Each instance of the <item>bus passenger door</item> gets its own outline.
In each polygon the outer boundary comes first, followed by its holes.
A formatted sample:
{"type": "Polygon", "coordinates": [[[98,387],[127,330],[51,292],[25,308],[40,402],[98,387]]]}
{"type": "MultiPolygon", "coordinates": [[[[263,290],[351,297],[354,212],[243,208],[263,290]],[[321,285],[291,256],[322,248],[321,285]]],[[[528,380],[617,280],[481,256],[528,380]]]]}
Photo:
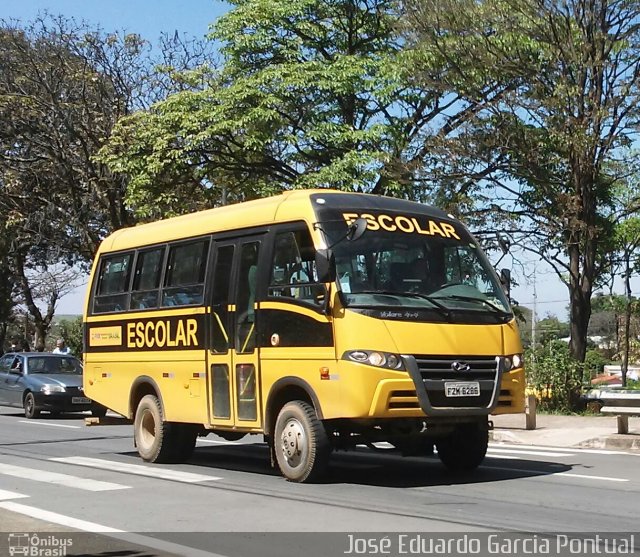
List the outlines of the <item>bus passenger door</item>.
{"type": "Polygon", "coordinates": [[[255,237],[238,241],[226,241],[216,242],[214,257],[213,279],[209,323],[209,338],[208,363],[210,374],[210,423],[215,426],[238,427],[255,429],[261,427],[259,365],[257,343],[255,295],[257,284],[257,265],[261,242],[255,237]]]}
{"type": "Polygon", "coordinates": [[[260,396],[260,373],[257,322],[258,316],[256,300],[259,255],[262,242],[260,238],[254,236],[240,241],[237,252],[235,290],[234,302],[235,308],[233,352],[233,375],[235,393],[234,406],[236,417],[236,426],[243,427],[260,428],[262,423],[260,396]]]}

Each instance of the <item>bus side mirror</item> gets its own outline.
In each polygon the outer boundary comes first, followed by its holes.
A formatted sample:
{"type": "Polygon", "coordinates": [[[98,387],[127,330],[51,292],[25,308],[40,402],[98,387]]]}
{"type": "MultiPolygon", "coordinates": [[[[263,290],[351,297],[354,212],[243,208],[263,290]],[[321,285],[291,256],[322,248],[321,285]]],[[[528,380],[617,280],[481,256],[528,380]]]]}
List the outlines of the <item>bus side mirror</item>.
{"type": "Polygon", "coordinates": [[[503,289],[505,293],[509,296],[510,295],[511,281],[511,275],[509,269],[503,268],[500,272],[500,281],[503,289]]]}
{"type": "Polygon", "coordinates": [[[336,272],[335,257],[331,249],[320,249],[316,251],[315,261],[316,265],[317,277],[318,282],[324,283],[333,282],[336,280],[336,272]]]}
{"type": "Polygon", "coordinates": [[[361,217],[353,222],[348,228],[348,231],[346,237],[347,241],[354,241],[360,238],[365,232],[367,228],[368,224],[367,220],[361,217]]]}

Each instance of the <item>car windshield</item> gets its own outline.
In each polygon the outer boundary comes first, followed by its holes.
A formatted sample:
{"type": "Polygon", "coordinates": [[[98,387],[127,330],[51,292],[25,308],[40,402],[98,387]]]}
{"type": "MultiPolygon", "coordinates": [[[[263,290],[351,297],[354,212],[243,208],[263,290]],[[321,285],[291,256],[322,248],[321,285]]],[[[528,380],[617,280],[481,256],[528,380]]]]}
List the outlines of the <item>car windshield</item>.
{"type": "Polygon", "coordinates": [[[28,370],[29,374],[34,374],[38,373],[43,374],[82,374],[82,366],[79,360],[73,357],[60,357],[44,356],[42,357],[32,357],[28,359],[28,370]]]}
{"type": "Polygon", "coordinates": [[[405,306],[428,308],[447,313],[458,311],[490,313],[506,317],[512,314],[503,290],[491,266],[479,247],[463,228],[459,226],[454,233],[448,234],[399,233],[385,230],[367,230],[359,240],[338,242],[334,248],[338,277],[347,305],[352,307],[405,306]]]}

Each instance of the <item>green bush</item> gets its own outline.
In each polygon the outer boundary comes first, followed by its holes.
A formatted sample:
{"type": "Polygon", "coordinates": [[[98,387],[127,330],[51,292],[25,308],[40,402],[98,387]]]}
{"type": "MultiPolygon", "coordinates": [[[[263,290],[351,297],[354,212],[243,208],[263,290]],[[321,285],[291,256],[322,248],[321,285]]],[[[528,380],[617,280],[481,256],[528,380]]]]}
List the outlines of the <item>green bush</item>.
{"type": "Polygon", "coordinates": [[[60,336],[55,338],[64,338],[66,345],[70,348],[72,353],[81,360],[83,356],[83,330],[82,317],[80,316],[72,320],[68,320],[64,319],[59,322],[56,334],[60,336]]]}
{"type": "Polygon", "coordinates": [[[610,361],[602,355],[600,351],[593,349],[586,351],[584,366],[585,378],[592,378],[597,375],[603,373],[604,365],[610,361]]]}
{"type": "Polygon", "coordinates": [[[640,380],[637,380],[627,379],[627,384],[626,389],[640,390],[640,380]]]}
{"type": "Polygon", "coordinates": [[[551,341],[546,345],[533,351],[525,351],[525,359],[528,389],[537,396],[539,403],[539,408],[544,411],[559,411],[564,412],[578,410],[583,383],[583,365],[578,362],[571,357],[567,343],[560,341],[551,341]]]}

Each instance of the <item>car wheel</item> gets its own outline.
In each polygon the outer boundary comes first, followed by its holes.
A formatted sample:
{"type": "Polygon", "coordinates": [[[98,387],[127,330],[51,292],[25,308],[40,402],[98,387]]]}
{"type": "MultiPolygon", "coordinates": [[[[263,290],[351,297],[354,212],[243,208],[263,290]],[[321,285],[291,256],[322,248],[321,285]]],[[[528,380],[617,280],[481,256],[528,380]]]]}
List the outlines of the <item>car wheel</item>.
{"type": "Polygon", "coordinates": [[[306,402],[297,400],[285,404],[280,411],[276,420],[273,443],[276,458],[279,468],[287,480],[295,482],[304,482],[319,481],[326,471],[331,451],[329,439],[323,424],[318,418],[313,407],[306,402]]]}
{"type": "Polygon", "coordinates": [[[26,418],[29,419],[37,418],[40,414],[40,410],[36,406],[34,394],[30,392],[25,395],[23,406],[24,404],[24,413],[26,418]]]}

